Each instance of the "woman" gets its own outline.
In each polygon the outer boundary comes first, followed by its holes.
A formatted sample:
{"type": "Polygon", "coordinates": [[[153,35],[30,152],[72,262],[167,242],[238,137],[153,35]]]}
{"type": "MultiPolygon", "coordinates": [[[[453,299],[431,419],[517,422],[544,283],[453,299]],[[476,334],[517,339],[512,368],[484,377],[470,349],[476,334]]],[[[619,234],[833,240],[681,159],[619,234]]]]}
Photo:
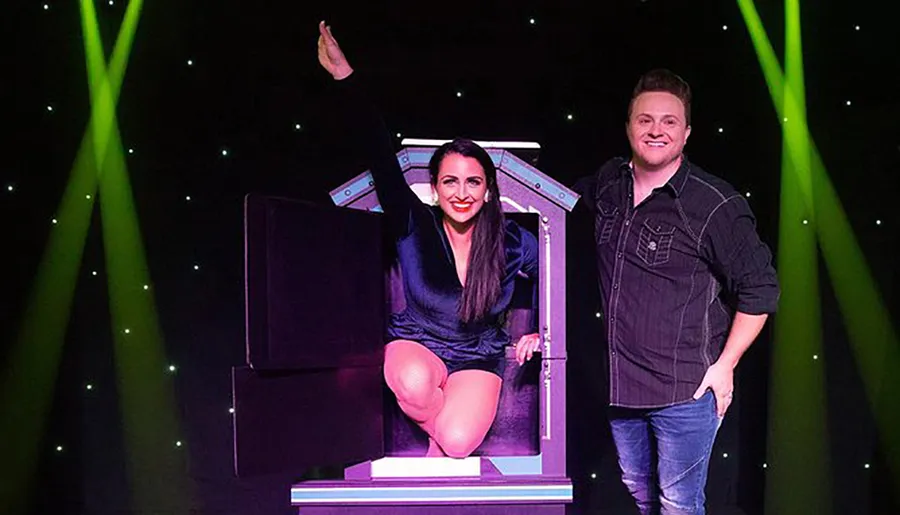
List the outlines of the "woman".
{"type": "MultiPolygon", "coordinates": [[[[429,165],[435,207],[422,203],[405,182],[386,129],[366,102],[359,101],[354,113],[354,129],[364,131],[360,140],[367,144],[376,191],[391,232],[396,241],[407,306],[404,311],[391,315],[385,352],[384,377],[403,411],[429,435],[428,456],[467,457],[481,444],[496,414],[509,335],[502,329],[502,315],[509,308],[515,277],[520,270],[533,280],[537,278],[537,242],[533,234],[502,216],[496,170],[487,152],[470,140],[457,139],[438,148],[429,165]]],[[[349,106],[360,96],[351,68],[329,28],[322,21],[319,25],[318,60],[345,92],[349,106]]],[[[518,364],[530,359],[540,344],[539,334],[524,335],[516,345],[518,364]]]]}

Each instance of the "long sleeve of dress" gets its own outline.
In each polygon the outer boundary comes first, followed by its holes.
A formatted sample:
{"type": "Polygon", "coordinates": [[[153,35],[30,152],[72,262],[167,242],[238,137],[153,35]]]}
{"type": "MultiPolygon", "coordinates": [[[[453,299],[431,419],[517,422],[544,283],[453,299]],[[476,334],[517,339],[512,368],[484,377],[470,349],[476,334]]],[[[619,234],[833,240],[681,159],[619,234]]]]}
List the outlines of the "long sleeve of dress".
{"type": "Polygon", "coordinates": [[[531,290],[531,314],[528,326],[531,333],[539,333],[539,311],[540,307],[539,298],[539,251],[540,247],[537,238],[532,233],[525,229],[520,227],[519,230],[521,235],[520,240],[523,261],[522,262],[521,272],[529,279],[531,290]]]}
{"type": "Polygon", "coordinates": [[[336,82],[341,93],[340,98],[345,101],[344,109],[348,118],[348,128],[354,144],[360,145],[368,161],[377,195],[391,231],[398,240],[409,234],[412,228],[412,217],[418,211],[427,209],[407,184],[393,148],[390,134],[380,114],[368,99],[360,79],[355,73],[342,80],[336,82]]]}

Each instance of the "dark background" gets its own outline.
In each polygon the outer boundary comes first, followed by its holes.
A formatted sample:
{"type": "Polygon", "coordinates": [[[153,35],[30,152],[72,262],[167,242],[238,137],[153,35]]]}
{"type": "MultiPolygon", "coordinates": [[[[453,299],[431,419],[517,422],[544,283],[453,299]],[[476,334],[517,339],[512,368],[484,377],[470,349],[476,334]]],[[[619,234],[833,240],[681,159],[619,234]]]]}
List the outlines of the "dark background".
{"type": "MultiPolygon", "coordinates": [[[[145,3],[117,111],[133,188],[170,362],[179,366],[175,381],[184,434],[184,464],[198,488],[197,513],[287,513],[288,476],[237,480],[232,473],[230,366],[243,364],[242,198],[249,191],[328,203],[328,191],[366,168],[359,153],[340,137],[336,100],[315,57],[316,21],[326,18],[356,69],[365,76],[392,130],[413,137],[525,140],[542,144],[538,168],[567,185],[596,169],[605,159],[628,152],[623,130],[629,92],[642,71],[668,66],[690,82],[694,91],[693,132],[686,150],[696,163],[751,195],[763,239],[774,247],[777,241],[781,136],[779,123],[736,2],[713,0],[372,2],[204,1],[162,0],[145,3]]],[[[24,303],[90,113],[78,2],[13,1],[0,16],[0,99],[6,136],[0,139],[0,233],[5,261],[0,308],[0,351],[5,355],[20,326],[24,303]]],[[[812,133],[887,304],[897,314],[895,263],[890,248],[896,245],[898,218],[894,204],[900,163],[899,36],[886,3],[817,2],[804,5],[803,22],[808,108],[812,133]]],[[[129,513],[99,221],[95,212],[68,333],[34,504],[36,512],[129,513]]],[[[605,389],[596,290],[590,253],[591,221],[578,211],[570,219],[569,301],[569,469],[577,490],[573,513],[630,513],[603,416],[605,389]]],[[[835,513],[893,513],[872,421],[832,293],[826,285],[822,294],[832,455],[835,513]]],[[[770,332],[768,328],[738,368],[739,391],[713,454],[708,491],[713,513],[762,513],[770,332]]],[[[777,54],[783,55],[783,2],[764,0],[757,5],[777,54]]],[[[119,29],[125,3],[96,5],[107,52],[119,29]]]]}

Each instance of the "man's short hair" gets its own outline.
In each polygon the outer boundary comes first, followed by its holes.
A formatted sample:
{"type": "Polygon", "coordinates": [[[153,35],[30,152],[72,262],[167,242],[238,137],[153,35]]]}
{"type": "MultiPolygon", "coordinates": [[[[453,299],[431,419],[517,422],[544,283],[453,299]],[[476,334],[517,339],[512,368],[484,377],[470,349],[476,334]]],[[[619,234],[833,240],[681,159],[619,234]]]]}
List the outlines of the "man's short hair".
{"type": "Polygon", "coordinates": [[[655,69],[645,73],[638,81],[633,91],[628,111],[628,118],[631,118],[632,110],[635,100],[640,94],[647,92],[668,92],[679,98],[683,102],[685,113],[685,122],[688,127],[691,123],[691,90],[689,84],[676,74],[666,69],[655,69]]]}

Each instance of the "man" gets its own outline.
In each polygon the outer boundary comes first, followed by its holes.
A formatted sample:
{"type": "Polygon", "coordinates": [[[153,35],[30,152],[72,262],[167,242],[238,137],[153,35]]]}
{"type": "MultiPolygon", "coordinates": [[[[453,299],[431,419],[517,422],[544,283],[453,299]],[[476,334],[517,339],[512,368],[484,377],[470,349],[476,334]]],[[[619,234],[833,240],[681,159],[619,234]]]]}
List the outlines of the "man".
{"type": "Polygon", "coordinates": [[[755,219],[744,197],[725,181],[707,173],[689,161],[682,152],[690,133],[691,94],[689,85],[668,70],[654,70],[641,77],[633,91],[626,129],[632,152],[631,160],[614,158],[576,186],[595,219],[595,246],[609,358],[610,422],[624,481],[642,514],[704,514],[706,474],[715,435],[733,398],[733,368],[764,326],[768,314],[774,312],[780,293],[769,250],[756,234],[755,219]]]}

